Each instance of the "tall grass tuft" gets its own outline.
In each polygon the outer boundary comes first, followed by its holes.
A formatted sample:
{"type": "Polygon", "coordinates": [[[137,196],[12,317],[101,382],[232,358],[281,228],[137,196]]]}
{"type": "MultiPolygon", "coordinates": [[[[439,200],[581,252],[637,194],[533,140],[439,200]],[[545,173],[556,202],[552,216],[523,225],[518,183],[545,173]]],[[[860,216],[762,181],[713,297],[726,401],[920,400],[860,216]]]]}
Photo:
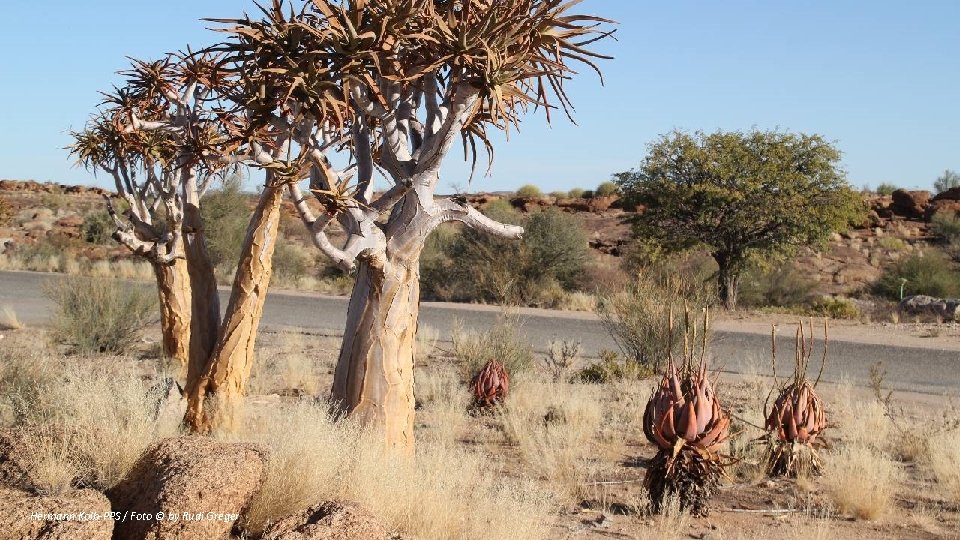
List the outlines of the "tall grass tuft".
{"type": "Polygon", "coordinates": [[[526,482],[508,479],[499,474],[495,463],[472,452],[445,445],[420,442],[413,460],[384,453],[382,434],[368,430],[349,420],[336,421],[327,413],[328,406],[302,403],[271,408],[256,424],[250,424],[240,438],[263,444],[271,451],[265,482],[249,506],[244,525],[248,533],[255,534],[271,522],[305,508],[318,501],[335,499],[356,501],[375,513],[388,529],[410,537],[427,540],[505,538],[543,539],[548,537],[547,527],[541,518],[552,502],[545,493],[526,482]]]}
{"type": "Polygon", "coordinates": [[[109,353],[122,354],[129,350],[138,339],[141,330],[156,320],[157,308],[157,295],[148,288],[127,284],[106,278],[72,276],[59,280],[47,282],[44,286],[44,292],[57,306],[51,326],[51,336],[55,342],[68,345],[76,353],[109,353]]]}

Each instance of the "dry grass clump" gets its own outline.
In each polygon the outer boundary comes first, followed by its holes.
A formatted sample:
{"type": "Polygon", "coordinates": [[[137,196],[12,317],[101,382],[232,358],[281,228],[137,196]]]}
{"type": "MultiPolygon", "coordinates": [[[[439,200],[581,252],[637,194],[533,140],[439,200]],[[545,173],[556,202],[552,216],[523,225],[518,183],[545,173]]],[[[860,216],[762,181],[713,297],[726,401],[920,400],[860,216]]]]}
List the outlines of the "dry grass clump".
{"type": "Polygon", "coordinates": [[[938,484],[947,496],[954,502],[960,503],[960,429],[955,429],[938,435],[936,445],[931,447],[926,454],[923,464],[927,467],[938,484]]]}
{"type": "Polygon", "coordinates": [[[497,410],[496,416],[506,443],[517,446],[526,471],[546,481],[554,492],[566,503],[575,503],[589,495],[588,483],[600,474],[600,459],[605,456],[597,438],[604,411],[601,401],[601,389],[595,385],[552,383],[521,379],[514,387],[504,407],[497,410]]]}
{"type": "Polygon", "coordinates": [[[414,460],[389,456],[383,449],[382,434],[368,431],[349,421],[334,422],[324,405],[300,404],[265,410],[256,423],[249,424],[243,438],[263,444],[271,450],[271,456],[265,484],[251,504],[245,521],[248,531],[258,531],[270,522],[322,500],[338,499],[355,501],[374,512],[389,529],[421,539],[546,538],[548,531],[541,519],[550,506],[550,497],[527,482],[505,479],[490,460],[459,448],[420,441],[414,460]]]}
{"type": "Polygon", "coordinates": [[[19,319],[14,309],[11,306],[5,305],[0,308],[0,330],[19,330],[25,327],[24,325],[19,319]]]}
{"type": "Polygon", "coordinates": [[[471,400],[469,390],[461,381],[453,368],[443,368],[427,371],[417,376],[415,393],[420,410],[417,416],[418,427],[425,428],[417,434],[419,439],[443,446],[449,446],[457,444],[467,425],[467,411],[471,400]]]}
{"type": "Polygon", "coordinates": [[[894,496],[898,489],[903,477],[902,471],[896,463],[880,451],[861,445],[849,444],[826,456],[825,471],[822,482],[836,504],[839,511],[853,516],[859,519],[874,520],[888,512],[894,506],[894,496]]]}
{"type": "Polygon", "coordinates": [[[831,409],[831,413],[842,430],[835,432],[848,444],[859,444],[881,452],[890,450],[891,442],[895,440],[893,436],[894,424],[888,413],[887,407],[876,399],[864,396],[855,397],[852,385],[848,383],[844,383],[837,386],[835,407],[831,409]]]}
{"type": "Polygon", "coordinates": [[[46,283],[44,287],[45,294],[58,305],[52,321],[51,337],[57,342],[71,346],[76,353],[101,353],[105,352],[123,354],[139,339],[139,332],[157,319],[157,294],[145,287],[125,284],[107,278],[70,277],[46,283]]]}
{"type": "Polygon", "coordinates": [[[157,417],[162,397],[160,390],[149,387],[137,373],[133,361],[120,360],[108,377],[99,369],[85,369],[79,364],[40,353],[20,355],[4,349],[0,366],[0,401],[4,422],[26,441],[25,447],[33,449],[28,469],[43,491],[60,492],[77,483],[106,490],[122,478],[148,445],[177,432],[179,417],[157,417]]]}
{"type": "Polygon", "coordinates": [[[455,321],[452,333],[453,354],[461,367],[461,377],[467,382],[492,358],[504,364],[512,380],[518,375],[527,370],[535,361],[532,346],[517,332],[522,323],[518,318],[504,315],[500,317],[495,325],[487,330],[481,331],[465,330],[461,320],[455,321]]]}

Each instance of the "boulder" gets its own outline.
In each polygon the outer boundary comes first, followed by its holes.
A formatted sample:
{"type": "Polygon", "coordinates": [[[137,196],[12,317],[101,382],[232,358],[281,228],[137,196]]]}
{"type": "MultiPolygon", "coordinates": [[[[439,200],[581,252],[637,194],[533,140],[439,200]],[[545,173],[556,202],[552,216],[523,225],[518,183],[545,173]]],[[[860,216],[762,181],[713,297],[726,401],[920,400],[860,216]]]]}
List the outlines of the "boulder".
{"type": "Polygon", "coordinates": [[[111,510],[110,501],[101,493],[94,490],[84,489],[53,496],[39,496],[20,490],[0,487],[0,537],[21,540],[110,540],[113,532],[114,522],[109,514],[111,510]]]}
{"type": "Polygon", "coordinates": [[[265,451],[253,445],[221,442],[208,437],[186,436],[163,440],[146,451],[123,480],[107,493],[115,511],[130,516],[128,520],[116,524],[115,536],[117,540],[151,539],[212,540],[228,538],[236,521],[262,483],[265,470],[265,451]]]}
{"type": "Polygon", "coordinates": [[[266,529],[260,540],[382,540],[388,538],[388,533],[383,525],[367,510],[353,503],[331,502],[318,504],[306,510],[279,520],[266,529]]]}
{"type": "Polygon", "coordinates": [[[952,321],[956,320],[958,309],[960,306],[960,299],[941,299],[926,295],[915,295],[904,298],[898,305],[898,310],[901,314],[916,315],[934,315],[945,321],[952,321]]]}
{"type": "Polygon", "coordinates": [[[922,218],[925,214],[926,208],[930,202],[931,196],[930,192],[926,191],[909,191],[902,189],[898,189],[892,193],[892,200],[891,209],[894,214],[909,218],[918,219],[922,218]]]}

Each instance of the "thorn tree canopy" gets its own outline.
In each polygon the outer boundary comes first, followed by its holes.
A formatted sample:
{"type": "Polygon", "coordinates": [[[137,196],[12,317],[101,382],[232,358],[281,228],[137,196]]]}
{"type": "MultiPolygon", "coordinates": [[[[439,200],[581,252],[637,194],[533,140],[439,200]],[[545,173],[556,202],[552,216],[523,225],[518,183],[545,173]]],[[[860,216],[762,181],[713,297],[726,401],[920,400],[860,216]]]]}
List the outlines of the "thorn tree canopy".
{"type": "Polygon", "coordinates": [[[653,242],[672,252],[696,247],[708,250],[719,265],[719,296],[728,309],[735,309],[739,276],[750,259],[766,260],[787,256],[799,248],[824,240],[829,234],[861,221],[865,211],[864,201],[847,183],[839,166],[840,152],[818,135],[753,130],[749,132],[684,133],[674,132],[663,136],[649,146],[649,151],[640,168],[615,175],[627,198],[646,208],[634,218],[634,233],[640,240],[653,242]]]}

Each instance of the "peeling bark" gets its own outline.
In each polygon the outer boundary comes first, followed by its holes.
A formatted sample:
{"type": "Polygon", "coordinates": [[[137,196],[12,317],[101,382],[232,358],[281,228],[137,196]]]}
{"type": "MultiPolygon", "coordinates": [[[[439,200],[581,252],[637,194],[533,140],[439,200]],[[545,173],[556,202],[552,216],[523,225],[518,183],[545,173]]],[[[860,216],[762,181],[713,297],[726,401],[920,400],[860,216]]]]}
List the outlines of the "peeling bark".
{"type": "Polygon", "coordinates": [[[280,206],[283,191],[281,186],[269,186],[269,176],[268,183],[251,218],[234,281],[230,300],[222,322],[216,344],[201,376],[187,387],[188,406],[184,422],[191,431],[198,433],[208,433],[215,430],[232,430],[235,426],[237,407],[242,398],[253,362],[256,333],[260,321],[272,270],[272,258],[279,230],[280,206]]]}
{"type": "Polygon", "coordinates": [[[189,356],[191,321],[191,291],[187,263],[184,259],[178,259],[169,264],[153,264],[158,290],[160,310],[160,319],[162,335],[162,347],[164,356],[174,360],[179,364],[181,373],[185,372],[189,356]]]}
{"type": "Polygon", "coordinates": [[[187,371],[186,387],[190,388],[198,385],[216,343],[220,324],[220,304],[215,273],[206,248],[202,219],[196,202],[191,201],[186,205],[185,216],[185,225],[190,232],[186,234],[185,251],[192,293],[191,308],[193,315],[191,322],[189,357],[187,371]]]}
{"type": "Polygon", "coordinates": [[[414,447],[414,351],[419,309],[419,252],[406,263],[390,262],[385,265],[377,259],[361,259],[349,306],[345,333],[336,369],[332,395],[335,401],[343,410],[370,425],[383,426],[386,448],[412,454],[414,447]]]}

